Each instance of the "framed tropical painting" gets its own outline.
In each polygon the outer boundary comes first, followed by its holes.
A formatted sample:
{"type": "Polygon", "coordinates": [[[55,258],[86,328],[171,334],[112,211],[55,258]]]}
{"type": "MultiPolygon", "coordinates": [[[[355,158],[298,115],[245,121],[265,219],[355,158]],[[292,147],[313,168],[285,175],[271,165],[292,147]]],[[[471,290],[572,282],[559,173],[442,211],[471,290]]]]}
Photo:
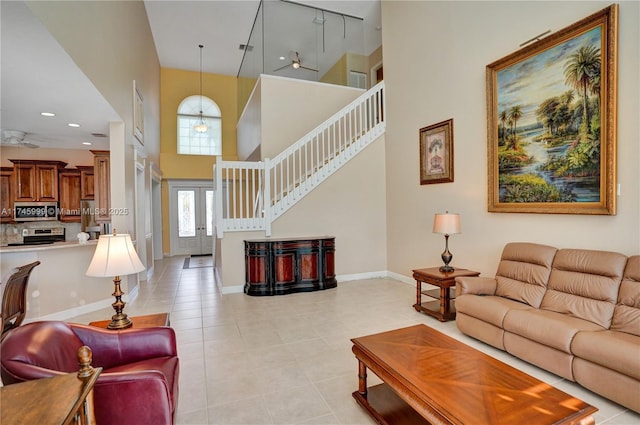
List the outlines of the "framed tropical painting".
{"type": "Polygon", "coordinates": [[[553,34],[521,49],[487,66],[488,208],[489,212],[507,212],[615,215],[617,100],[617,5],[612,5],[553,34]]]}

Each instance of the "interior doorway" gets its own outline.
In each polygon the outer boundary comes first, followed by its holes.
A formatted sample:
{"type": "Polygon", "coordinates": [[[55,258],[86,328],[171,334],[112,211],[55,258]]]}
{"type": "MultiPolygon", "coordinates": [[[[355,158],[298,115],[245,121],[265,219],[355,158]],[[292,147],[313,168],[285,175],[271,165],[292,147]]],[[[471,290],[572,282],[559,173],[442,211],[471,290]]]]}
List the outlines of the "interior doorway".
{"type": "Polygon", "coordinates": [[[173,255],[208,255],[213,253],[214,221],[214,193],[211,181],[201,182],[193,182],[175,183],[170,185],[171,250],[173,255]]]}

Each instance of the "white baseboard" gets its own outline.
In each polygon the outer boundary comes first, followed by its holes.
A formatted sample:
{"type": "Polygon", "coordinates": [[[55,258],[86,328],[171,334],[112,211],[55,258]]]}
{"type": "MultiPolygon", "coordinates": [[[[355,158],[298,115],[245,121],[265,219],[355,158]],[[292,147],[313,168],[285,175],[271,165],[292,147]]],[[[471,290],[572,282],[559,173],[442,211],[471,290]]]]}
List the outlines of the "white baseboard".
{"type": "Polygon", "coordinates": [[[236,285],[232,286],[223,286],[220,288],[221,292],[223,295],[228,294],[239,293],[243,293],[244,291],[244,285],[236,285]]]}

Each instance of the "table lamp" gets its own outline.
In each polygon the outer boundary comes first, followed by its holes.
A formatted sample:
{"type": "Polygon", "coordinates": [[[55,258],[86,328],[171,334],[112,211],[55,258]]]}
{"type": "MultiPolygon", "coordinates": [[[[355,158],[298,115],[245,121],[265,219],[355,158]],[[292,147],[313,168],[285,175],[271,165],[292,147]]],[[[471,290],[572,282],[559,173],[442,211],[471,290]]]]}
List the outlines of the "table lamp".
{"type": "Polygon", "coordinates": [[[449,235],[461,233],[460,217],[459,214],[450,214],[447,210],[444,214],[440,213],[435,214],[433,229],[433,233],[445,234],[445,251],[440,255],[445,265],[438,268],[442,272],[451,272],[455,269],[449,265],[453,257],[448,248],[448,241],[449,235]]]}
{"type": "Polygon", "coordinates": [[[116,313],[112,316],[112,320],[108,325],[108,329],[116,330],[128,328],[132,326],[132,322],[123,311],[125,304],[120,298],[125,294],[121,291],[120,282],[121,284],[120,276],[130,275],[146,269],[137,255],[129,234],[117,234],[115,228],[112,235],[101,235],[98,240],[97,246],[93,257],[86,274],[87,276],[100,277],[109,277],[114,276],[113,280],[115,288],[113,295],[116,300],[112,305],[116,313]]]}

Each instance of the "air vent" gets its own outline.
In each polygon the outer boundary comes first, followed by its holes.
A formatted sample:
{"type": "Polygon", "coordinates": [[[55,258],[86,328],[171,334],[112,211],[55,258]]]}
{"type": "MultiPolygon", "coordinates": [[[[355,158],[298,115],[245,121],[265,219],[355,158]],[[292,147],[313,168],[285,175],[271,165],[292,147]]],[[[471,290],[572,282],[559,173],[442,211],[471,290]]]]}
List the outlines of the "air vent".
{"type": "Polygon", "coordinates": [[[253,50],[253,46],[244,44],[240,44],[239,47],[240,50],[247,51],[251,51],[253,50]]]}
{"type": "Polygon", "coordinates": [[[107,136],[106,134],[100,133],[91,133],[92,136],[99,138],[106,138],[107,136]]]}

